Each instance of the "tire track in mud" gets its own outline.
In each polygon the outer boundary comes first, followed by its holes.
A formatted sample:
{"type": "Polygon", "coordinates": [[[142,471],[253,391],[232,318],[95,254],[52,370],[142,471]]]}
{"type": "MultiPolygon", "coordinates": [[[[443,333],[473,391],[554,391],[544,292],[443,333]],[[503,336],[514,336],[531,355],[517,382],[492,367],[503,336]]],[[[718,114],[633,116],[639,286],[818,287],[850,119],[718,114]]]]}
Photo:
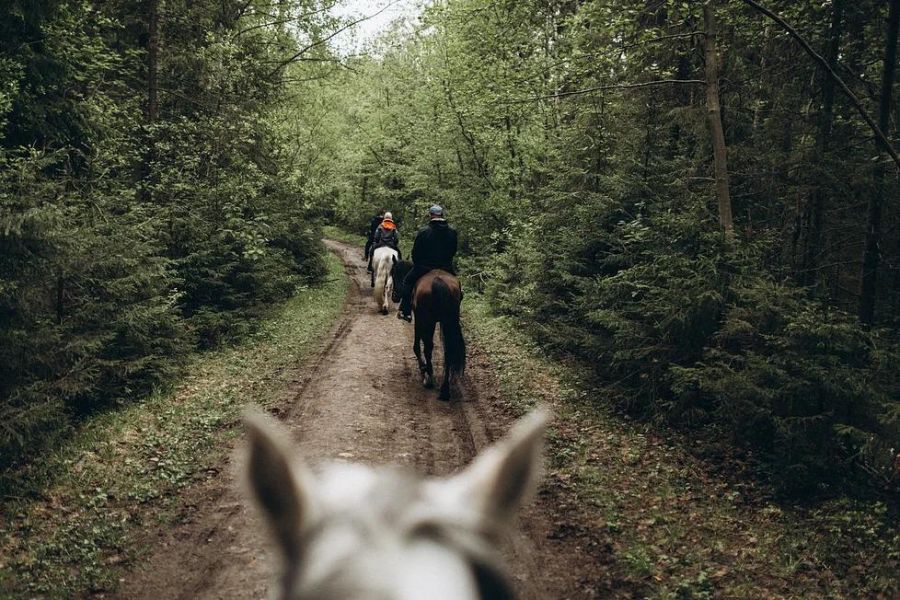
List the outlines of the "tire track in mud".
{"type": "MultiPolygon", "coordinates": [[[[328,240],[327,247],[341,258],[351,284],[343,313],[327,344],[314,360],[298,366],[297,384],[280,414],[308,461],[314,464],[322,460],[353,460],[373,464],[396,463],[432,475],[454,474],[506,429],[512,419],[502,409],[488,405],[483,398],[497,398],[496,389],[487,394],[481,387],[497,385],[483,363],[473,361],[454,389],[451,403],[437,401],[437,390],[423,389],[412,349],[412,327],[395,319],[393,313],[385,317],[377,313],[359,248],[328,240]]],[[[115,597],[133,599],[180,598],[240,599],[267,597],[272,576],[272,554],[259,523],[234,484],[234,465],[214,480],[187,492],[182,503],[197,506],[169,530],[158,534],[148,560],[128,577],[115,597]]],[[[506,554],[521,599],[572,597],[546,588],[548,579],[558,580],[571,566],[564,556],[539,556],[532,537],[550,529],[550,507],[528,509],[521,532],[510,537],[506,554]]],[[[435,373],[441,373],[442,356],[439,340],[435,340],[435,373]]]]}

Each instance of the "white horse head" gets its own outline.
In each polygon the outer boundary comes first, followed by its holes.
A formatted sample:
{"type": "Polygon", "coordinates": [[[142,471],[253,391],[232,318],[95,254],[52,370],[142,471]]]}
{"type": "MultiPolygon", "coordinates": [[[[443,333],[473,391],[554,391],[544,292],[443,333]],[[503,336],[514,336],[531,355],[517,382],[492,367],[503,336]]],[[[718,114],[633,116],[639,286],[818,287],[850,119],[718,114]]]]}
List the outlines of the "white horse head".
{"type": "Polygon", "coordinates": [[[398,261],[398,252],[392,248],[384,246],[375,250],[373,256],[373,295],[378,311],[384,314],[388,313],[390,305],[394,283],[391,275],[393,266],[398,261]]]}
{"type": "Polygon", "coordinates": [[[447,478],[424,479],[403,471],[344,463],[328,464],[316,475],[297,459],[281,428],[263,414],[250,414],[245,419],[249,433],[248,483],[283,557],[283,569],[278,584],[278,598],[286,600],[449,600],[504,599],[514,597],[500,559],[498,541],[511,526],[518,508],[530,496],[538,480],[547,413],[540,409],[518,422],[506,439],[481,453],[465,471],[447,478]]]}

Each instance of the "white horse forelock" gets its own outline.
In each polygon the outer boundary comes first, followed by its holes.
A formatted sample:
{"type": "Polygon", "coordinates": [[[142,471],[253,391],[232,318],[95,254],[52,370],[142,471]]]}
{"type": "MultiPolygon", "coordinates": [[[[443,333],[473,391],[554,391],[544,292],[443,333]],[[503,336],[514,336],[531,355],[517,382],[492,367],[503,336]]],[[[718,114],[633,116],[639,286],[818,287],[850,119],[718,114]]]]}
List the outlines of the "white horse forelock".
{"type": "Polygon", "coordinates": [[[476,515],[445,506],[439,488],[418,480],[408,473],[391,469],[372,469],[353,464],[334,464],[324,467],[317,478],[318,493],[316,522],[306,533],[305,559],[293,575],[297,599],[332,600],[338,598],[370,598],[390,600],[459,600],[480,598],[476,576],[477,568],[499,570],[490,548],[481,538],[476,515]]]}
{"type": "Polygon", "coordinates": [[[350,463],[328,463],[314,473],[294,458],[278,427],[265,417],[251,414],[246,420],[250,435],[250,450],[247,465],[248,483],[281,550],[284,566],[277,597],[287,600],[412,600],[416,599],[445,600],[512,599],[497,543],[508,529],[520,504],[532,492],[539,470],[541,441],[547,413],[540,413],[522,421],[506,440],[479,455],[471,466],[459,474],[448,478],[422,478],[404,470],[387,467],[374,468],[350,463]]]}

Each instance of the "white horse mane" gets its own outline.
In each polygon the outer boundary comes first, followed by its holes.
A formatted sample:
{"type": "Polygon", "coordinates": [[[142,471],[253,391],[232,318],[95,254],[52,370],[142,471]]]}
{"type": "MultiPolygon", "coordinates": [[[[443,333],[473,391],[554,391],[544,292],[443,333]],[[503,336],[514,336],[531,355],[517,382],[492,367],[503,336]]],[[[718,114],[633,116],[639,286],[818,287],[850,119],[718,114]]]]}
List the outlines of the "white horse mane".
{"type": "Polygon", "coordinates": [[[311,600],[366,599],[403,600],[474,600],[480,598],[504,599],[513,597],[500,557],[498,541],[511,525],[518,507],[533,491],[540,469],[540,456],[547,413],[539,410],[517,424],[508,438],[483,452],[465,471],[448,478],[424,479],[403,470],[388,467],[372,468],[357,464],[329,463],[314,473],[294,457],[282,428],[260,413],[245,417],[249,433],[248,483],[282,555],[283,569],[278,588],[278,598],[311,600]]]}

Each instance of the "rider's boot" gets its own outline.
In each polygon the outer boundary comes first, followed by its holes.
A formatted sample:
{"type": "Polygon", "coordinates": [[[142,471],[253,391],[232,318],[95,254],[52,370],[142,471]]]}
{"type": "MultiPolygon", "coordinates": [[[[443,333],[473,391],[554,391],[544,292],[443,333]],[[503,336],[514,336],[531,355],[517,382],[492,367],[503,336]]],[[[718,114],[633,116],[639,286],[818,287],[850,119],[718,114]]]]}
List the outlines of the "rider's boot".
{"type": "Polygon", "coordinates": [[[406,322],[411,322],[412,320],[410,308],[411,301],[408,296],[404,289],[404,293],[402,294],[398,311],[397,316],[398,319],[408,321],[406,322]]]}

